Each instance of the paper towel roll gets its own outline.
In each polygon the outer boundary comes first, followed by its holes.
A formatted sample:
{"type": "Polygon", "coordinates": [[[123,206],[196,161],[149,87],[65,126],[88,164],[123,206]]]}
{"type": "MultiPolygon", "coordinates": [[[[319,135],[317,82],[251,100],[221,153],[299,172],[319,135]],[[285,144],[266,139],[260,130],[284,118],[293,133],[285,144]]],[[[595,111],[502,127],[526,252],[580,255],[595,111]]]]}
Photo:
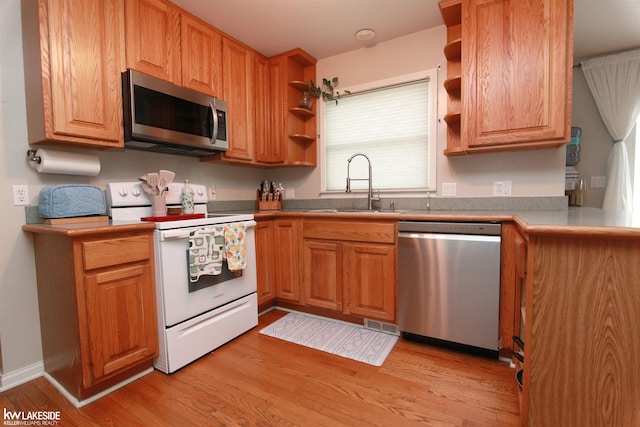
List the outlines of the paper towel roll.
{"type": "Polygon", "coordinates": [[[56,151],[45,149],[38,149],[35,155],[39,160],[36,170],[40,173],[62,174],[75,175],[96,176],[100,173],[101,167],[100,160],[97,156],[85,154],[56,151]]]}

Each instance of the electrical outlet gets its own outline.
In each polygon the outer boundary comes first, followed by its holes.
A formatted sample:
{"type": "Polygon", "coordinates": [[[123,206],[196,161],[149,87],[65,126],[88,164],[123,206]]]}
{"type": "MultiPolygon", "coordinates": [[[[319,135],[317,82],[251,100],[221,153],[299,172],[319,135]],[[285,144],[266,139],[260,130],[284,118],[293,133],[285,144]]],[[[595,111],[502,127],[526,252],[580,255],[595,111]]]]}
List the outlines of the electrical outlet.
{"type": "Polygon", "coordinates": [[[456,196],[456,183],[443,183],[442,186],[442,195],[445,197],[449,197],[456,196]]]}
{"type": "Polygon", "coordinates": [[[493,188],[493,196],[501,197],[505,197],[511,196],[512,185],[512,181],[494,181],[493,188]]]}
{"type": "Polygon", "coordinates": [[[211,201],[216,200],[216,189],[215,184],[212,184],[209,188],[208,200],[211,201]]]}
{"type": "Polygon", "coordinates": [[[14,206],[24,206],[29,205],[29,200],[28,185],[13,185],[12,188],[13,198],[13,202],[14,206]]]}

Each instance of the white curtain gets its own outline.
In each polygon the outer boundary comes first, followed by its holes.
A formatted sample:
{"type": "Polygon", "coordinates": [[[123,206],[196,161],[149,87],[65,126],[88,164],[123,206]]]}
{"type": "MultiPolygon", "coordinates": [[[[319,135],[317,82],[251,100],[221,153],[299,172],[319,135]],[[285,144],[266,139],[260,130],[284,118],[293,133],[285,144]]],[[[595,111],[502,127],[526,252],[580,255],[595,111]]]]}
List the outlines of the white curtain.
{"type": "Polygon", "coordinates": [[[628,211],[632,210],[632,191],[627,150],[624,141],[632,129],[640,113],[640,49],[628,52],[591,59],[582,62],[581,67],[600,114],[609,133],[615,142],[608,159],[607,184],[602,209],[628,211]]]}

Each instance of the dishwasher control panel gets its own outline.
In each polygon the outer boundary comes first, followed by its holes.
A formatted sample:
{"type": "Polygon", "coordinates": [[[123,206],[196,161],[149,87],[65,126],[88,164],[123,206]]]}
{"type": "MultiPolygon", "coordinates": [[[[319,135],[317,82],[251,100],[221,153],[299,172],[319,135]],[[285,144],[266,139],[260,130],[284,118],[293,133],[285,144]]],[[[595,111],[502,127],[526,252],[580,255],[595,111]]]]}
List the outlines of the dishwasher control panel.
{"type": "Polygon", "coordinates": [[[429,233],[450,234],[483,235],[501,235],[501,224],[493,222],[443,222],[421,221],[398,221],[398,232],[405,232],[429,233]]]}

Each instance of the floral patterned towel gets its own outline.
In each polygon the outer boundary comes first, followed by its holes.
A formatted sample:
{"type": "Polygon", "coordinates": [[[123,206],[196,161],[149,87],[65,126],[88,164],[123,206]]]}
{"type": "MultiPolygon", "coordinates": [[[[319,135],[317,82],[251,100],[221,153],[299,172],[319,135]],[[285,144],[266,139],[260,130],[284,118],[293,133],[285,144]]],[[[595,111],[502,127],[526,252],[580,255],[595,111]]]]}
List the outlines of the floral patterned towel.
{"type": "Polygon", "coordinates": [[[191,235],[189,241],[190,245],[188,250],[189,270],[190,282],[196,282],[203,275],[219,275],[222,271],[222,265],[224,253],[224,227],[220,226],[214,227],[207,227],[194,231],[191,235]]]}
{"type": "Polygon", "coordinates": [[[224,230],[225,253],[228,269],[232,271],[244,269],[247,266],[245,252],[245,246],[246,226],[241,223],[233,223],[225,225],[224,230]]]}

